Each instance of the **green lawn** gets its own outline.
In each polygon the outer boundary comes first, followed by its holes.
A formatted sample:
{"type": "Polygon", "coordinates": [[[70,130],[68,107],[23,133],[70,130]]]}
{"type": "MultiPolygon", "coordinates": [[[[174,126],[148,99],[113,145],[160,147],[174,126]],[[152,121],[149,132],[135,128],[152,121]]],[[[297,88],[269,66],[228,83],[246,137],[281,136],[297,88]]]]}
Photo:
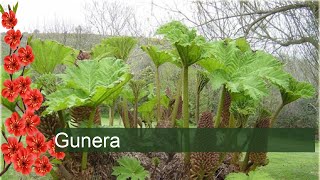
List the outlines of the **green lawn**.
{"type": "MultiPolygon", "coordinates": [[[[269,173],[274,179],[279,180],[318,180],[319,178],[318,172],[319,164],[318,165],[319,157],[319,143],[317,142],[315,152],[311,153],[268,153],[269,163],[266,167],[262,167],[263,171],[269,173]]],[[[9,171],[5,174],[3,178],[4,180],[19,179],[49,179],[50,175],[41,178],[37,177],[33,174],[29,176],[23,176],[14,172],[11,166],[9,171]]],[[[109,123],[106,115],[102,115],[102,124],[108,127],[109,123]]],[[[2,121],[3,120],[8,117],[9,113],[4,109],[1,114],[2,121]]],[[[122,127],[123,124],[119,125],[119,118],[116,118],[114,123],[115,127],[122,127]]]]}
{"type": "Polygon", "coordinates": [[[274,179],[279,180],[319,180],[319,143],[316,143],[316,152],[310,153],[268,153],[269,163],[267,166],[263,167],[263,170],[271,175],[274,179]]]}

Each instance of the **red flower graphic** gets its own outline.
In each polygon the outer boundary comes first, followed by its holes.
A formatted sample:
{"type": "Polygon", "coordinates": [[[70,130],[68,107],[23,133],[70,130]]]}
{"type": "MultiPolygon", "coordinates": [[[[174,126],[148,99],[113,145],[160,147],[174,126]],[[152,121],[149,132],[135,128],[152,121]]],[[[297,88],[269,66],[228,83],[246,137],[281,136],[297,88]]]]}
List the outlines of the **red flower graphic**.
{"type": "Polygon", "coordinates": [[[14,50],[20,45],[20,40],[22,36],[21,32],[19,31],[21,30],[14,31],[16,30],[10,29],[12,30],[8,30],[4,38],[5,43],[6,43],[11,46],[9,47],[14,50]]]}
{"type": "Polygon", "coordinates": [[[63,152],[56,152],[55,149],[55,137],[54,137],[49,141],[47,142],[48,150],[48,151],[50,154],[52,156],[58,159],[62,159],[61,160],[65,157],[65,153],[63,152]]]}
{"type": "Polygon", "coordinates": [[[6,125],[7,131],[11,134],[12,134],[16,136],[20,136],[25,134],[25,122],[24,120],[19,118],[19,116],[17,112],[13,112],[15,113],[12,113],[11,117],[7,118],[5,122],[5,127],[6,125]]]}
{"type": "Polygon", "coordinates": [[[17,20],[15,16],[15,14],[11,9],[8,14],[8,12],[4,12],[2,15],[2,26],[7,29],[10,29],[14,27],[15,25],[16,27],[17,21],[17,20]]]}
{"type": "Polygon", "coordinates": [[[49,161],[48,157],[44,156],[42,156],[42,157],[35,160],[34,169],[36,174],[38,175],[43,176],[50,172],[52,168],[52,166],[50,162],[49,161]]]}
{"type": "Polygon", "coordinates": [[[34,56],[32,50],[32,48],[28,45],[27,44],[26,48],[21,48],[18,50],[19,62],[21,65],[26,66],[33,62],[34,60],[34,56]]]}
{"type": "Polygon", "coordinates": [[[41,93],[38,89],[35,89],[27,91],[23,99],[24,102],[29,110],[34,111],[39,109],[42,103],[43,99],[43,97],[41,93]]]}
{"type": "Polygon", "coordinates": [[[23,144],[21,142],[17,142],[19,141],[14,137],[8,137],[7,140],[8,142],[1,145],[1,151],[2,151],[4,155],[4,159],[7,164],[11,163],[12,158],[13,156],[19,149],[23,148],[23,144]]]}
{"type": "Polygon", "coordinates": [[[16,54],[12,54],[12,56],[6,56],[4,59],[4,69],[7,73],[12,74],[16,72],[17,71],[19,71],[20,67],[19,61],[18,60],[18,56],[16,54]]]}
{"type": "Polygon", "coordinates": [[[47,144],[46,144],[44,135],[42,133],[38,132],[33,135],[34,136],[29,135],[26,137],[27,149],[32,153],[37,156],[38,156],[42,153],[46,152],[47,148],[47,144]]]}
{"type": "Polygon", "coordinates": [[[18,87],[18,92],[19,92],[21,97],[24,98],[27,91],[31,90],[30,87],[31,83],[31,79],[29,77],[25,77],[25,78],[22,76],[18,77],[18,78],[14,80],[14,84],[17,89],[18,87]]]}
{"type": "Polygon", "coordinates": [[[37,133],[38,131],[38,129],[36,127],[40,124],[40,120],[39,116],[35,115],[32,111],[29,110],[28,109],[22,117],[23,120],[25,120],[25,130],[28,135],[33,135],[37,133]]]}
{"type": "Polygon", "coordinates": [[[23,148],[22,148],[18,150],[16,154],[13,155],[12,159],[13,165],[14,163],[14,168],[17,172],[21,172],[21,173],[26,175],[30,173],[32,169],[31,166],[33,165],[34,161],[34,156],[33,154],[28,152],[27,149],[23,148]]]}
{"type": "Polygon", "coordinates": [[[2,91],[2,96],[8,99],[8,101],[13,102],[15,101],[15,99],[19,94],[18,95],[19,91],[18,88],[15,86],[13,81],[9,80],[5,80],[4,83],[4,89],[2,91]]]}

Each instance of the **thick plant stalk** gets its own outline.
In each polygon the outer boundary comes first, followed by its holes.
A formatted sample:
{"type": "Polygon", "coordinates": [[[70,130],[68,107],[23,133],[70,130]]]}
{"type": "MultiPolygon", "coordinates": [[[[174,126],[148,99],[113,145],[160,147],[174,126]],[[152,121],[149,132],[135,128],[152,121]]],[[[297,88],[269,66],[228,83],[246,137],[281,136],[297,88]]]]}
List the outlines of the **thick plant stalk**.
{"type": "Polygon", "coordinates": [[[64,116],[63,111],[59,110],[61,111],[58,111],[58,116],[60,121],[60,125],[63,127],[67,126],[66,125],[66,122],[64,116]]]}
{"type": "Polygon", "coordinates": [[[126,99],[123,99],[122,104],[122,109],[124,116],[123,122],[124,124],[125,129],[126,128],[130,128],[130,125],[128,113],[128,105],[126,99]]]}
{"type": "Polygon", "coordinates": [[[209,79],[205,74],[201,73],[201,72],[200,70],[197,74],[196,87],[196,105],[195,110],[196,108],[195,117],[195,121],[198,125],[199,120],[200,110],[198,109],[200,109],[199,105],[200,107],[200,95],[203,89],[209,81],[209,79]]]}
{"type": "Polygon", "coordinates": [[[246,154],[244,160],[242,164],[241,171],[244,172],[247,170],[248,166],[249,158],[249,153],[251,152],[246,152],[246,154]]]}
{"type": "Polygon", "coordinates": [[[221,117],[223,109],[223,108],[225,97],[226,89],[224,84],[221,91],[220,99],[219,102],[217,115],[215,121],[214,127],[217,128],[220,126],[221,121],[221,117]]]}
{"type": "Polygon", "coordinates": [[[200,111],[199,113],[200,109],[199,111],[200,97],[200,92],[196,92],[196,107],[195,118],[197,125],[199,121],[199,115],[200,111]]]}
{"type": "Polygon", "coordinates": [[[134,108],[134,122],[133,127],[136,128],[137,128],[138,120],[138,97],[135,97],[134,108]]]}
{"type": "Polygon", "coordinates": [[[115,107],[115,103],[116,104],[114,100],[109,108],[109,126],[113,126],[114,122],[115,107]]]}
{"type": "MultiPolygon", "coordinates": [[[[183,115],[183,120],[184,122],[183,127],[185,128],[189,128],[189,119],[188,100],[188,66],[184,66],[183,69],[183,111],[182,109],[183,115]]],[[[185,154],[184,160],[185,164],[189,164],[190,162],[190,152],[186,153],[185,154]]],[[[186,145],[185,143],[187,150],[189,147],[189,135],[188,131],[185,135],[185,139],[186,145]]]]}
{"type": "Polygon", "coordinates": [[[189,116],[188,101],[189,97],[188,96],[188,68],[189,67],[185,66],[183,68],[183,96],[182,94],[183,98],[183,111],[182,109],[183,115],[183,123],[184,121],[183,127],[185,128],[189,128],[189,116]]]}
{"type": "MultiPolygon", "coordinates": [[[[88,154],[88,152],[83,152],[82,155],[81,169],[84,170],[87,168],[88,154]]],[[[98,107],[94,107],[89,117],[88,128],[91,128],[93,124],[94,119],[97,108],[98,107]]]]}
{"type": "Polygon", "coordinates": [[[177,115],[180,102],[181,90],[183,78],[183,74],[181,72],[180,77],[181,78],[179,78],[176,92],[175,101],[174,107],[172,113],[172,114],[171,118],[172,122],[173,127],[175,124],[177,115]]]}
{"type": "Polygon", "coordinates": [[[270,127],[272,127],[276,121],[277,118],[281,111],[285,105],[282,103],[281,104],[271,118],[271,122],[270,127]]]}
{"type": "Polygon", "coordinates": [[[156,79],[156,88],[157,104],[157,122],[160,122],[161,118],[161,100],[160,93],[161,89],[160,80],[159,71],[159,67],[156,67],[155,77],[156,79]]]}

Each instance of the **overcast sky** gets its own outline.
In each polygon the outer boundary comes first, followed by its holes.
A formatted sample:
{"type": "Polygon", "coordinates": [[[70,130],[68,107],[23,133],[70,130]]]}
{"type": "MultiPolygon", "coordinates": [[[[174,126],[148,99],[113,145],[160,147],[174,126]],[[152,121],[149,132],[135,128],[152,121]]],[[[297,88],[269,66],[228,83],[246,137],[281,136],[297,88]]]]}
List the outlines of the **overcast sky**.
{"type": "MultiPolygon", "coordinates": [[[[26,31],[31,32],[35,29],[43,30],[43,26],[50,26],[54,24],[56,20],[75,25],[85,25],[85,4],[90,2],[93,0],[20,0],[17,14],[18,22],[17,28],[21,29],[22,31],[26,31]]],[[[164,7],[168,7],[178,5],[180,9],[186,9],[186,5],[188,0],[145,0],[117,0],[133,8],[138,17],[140,18],[141,22],[145,22],[151,26],[157,23],[156,18],[164,19],[169,15],[164,10],[156,6],[152,6],[152,2],[155,4],[160,5],[164,7]]],[[[18,0],[0,0],[1,5],[4,6],[5,10],[7,9],[7,4],[15,4],[18,0]]],[[[104,0],[107,1],[114,1],[112,0],[104,0]]],[[[4,32],[3,28],[1,31],[4,32]]]]}

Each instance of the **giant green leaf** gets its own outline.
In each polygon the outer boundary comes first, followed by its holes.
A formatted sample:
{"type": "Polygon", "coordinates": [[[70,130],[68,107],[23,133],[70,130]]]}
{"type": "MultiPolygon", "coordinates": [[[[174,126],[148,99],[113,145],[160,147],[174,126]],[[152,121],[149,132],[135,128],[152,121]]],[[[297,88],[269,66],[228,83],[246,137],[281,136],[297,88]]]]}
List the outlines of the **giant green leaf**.
{"type": "Polygon", "coordinates": [[[227,39],[223,41],[211,42],[206,46],[205,59],[199,62],[198,64],[205,68],[211,75],[211,82],[215,90],[225,84],[228,90],[232,93],[241,93],[246,96],[251,98],[257,100],[268,94],[267,84],[270,83],[280,86],[287,87],[290,75],[284,71],[282,63],[270,54],[260,51],[252,51],[248,43],[242,38],[235,40],[227,39]]]}
{"type": "Polygon", "coordinates": [[[280,87],[280,89],[282,100],[284,105],[288,104],[300,98],[311,98],[315,93],[315,89],[310,83],[304,82],[300,82],[294,79],[295,78],[290,78],[289,85],[288,87],[280,87]]]}
{"type": "Polygon", "coordinates": [[[43,40],[37,39],[30,42],[30,46],[32,47],[35,58],[34,62],[31,65],[32,69],[37,72],[41,74],[50,73],[52,73],[58,65],[62,64],[69,65],[74,63],[78,54],[79,54],[79,51],[72,48],[51,40],[43,40]]]}
{"type": "Polygon", "coordinates": [[[110,57],[114,57],[118,59],[122,59],[126,61],[137,43],[137,40],[132,37],[123,36],[119,36],[117,37],[110,37],[102,40],[100,44],[96,45],[92,50],[92,57],[95,58],[110,57]]]}
{"type": "Polygon", "coordinates": [[[203,58],[204,50],[205,45],[206,47],[206,42],[203,36],[197,35],[196,30],[194,29],[188,29],[185,25],[180,22],[176,21],[172,21],[172,22],[166,24],[160,27],[157,31],[158,34],[164,35],[165,38],[170,41],[171,44],[175,47],[180,58],[179,58],[183,66],[189,66],[195,63],[203,58]]]}
{"type": "Polygon", "coordinates": [[[131,78],[131,74],[128,73],[128,67],[121,60],[117,60],[112,58],[105,58],[100,61],[95,60],[87,61],[82,61],[78,63],[78,67],[74,66],[67,67],[65,74],[60,75],[62,83],[56,92],[52,93],[49,96],[48,94],[46,103],[49,107],[47,108],[45,113],[50,113],[56,111],[78,106],[97,106],[105,101],[109,101],[116,97],[115,95],[119,92],[122,88],[131,78]]]}
{"type": "Polygon", "coordinates": [[[113,171],[112,175],[117,176],[117,180],[125,180],[129,179],[134,180],[143,180],[149,177],[149,172],[145,170],[139,161],[135,158],[124,156],[117,161],[119,164],[119,166],[117,166],[113,167],[113,171]]]}
{"type": "Polygon", "coordinates": [[[141,46],[141,49],[147,53],[155,65],[157,67],[158,67],[163,64],[167,62],[168,62],[172,61],[172,57],[168,52],[161,50],[155,46],[141,46]]]}

